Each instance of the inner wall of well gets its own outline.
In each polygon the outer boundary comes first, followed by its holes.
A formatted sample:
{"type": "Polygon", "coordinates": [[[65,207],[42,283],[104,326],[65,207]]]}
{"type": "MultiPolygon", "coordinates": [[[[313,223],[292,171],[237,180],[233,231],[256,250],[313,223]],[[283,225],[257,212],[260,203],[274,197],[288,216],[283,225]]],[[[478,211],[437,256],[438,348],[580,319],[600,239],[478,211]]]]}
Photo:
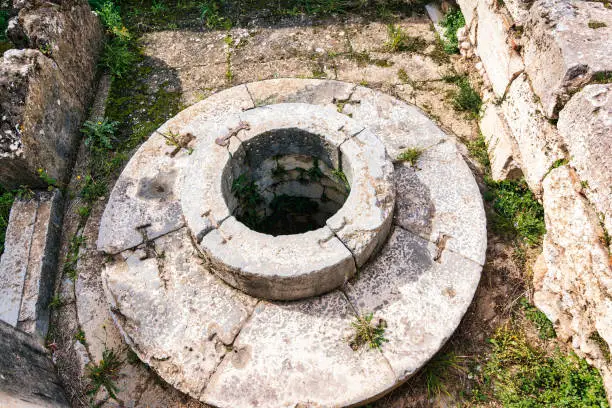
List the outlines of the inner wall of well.
{"type": "Polygon", "coordinates": [[[337,147],[326,144],[323,138],[315,134],[298,129],[284,129],[264,133],[244,142],[233,156],[224,172],[224,197],[233,215],[240,221],[255,231],[276,236],[302,233],[323,227],[326,221],[342,207],[350,191],[349,183],[341,169],[337,147]]]}

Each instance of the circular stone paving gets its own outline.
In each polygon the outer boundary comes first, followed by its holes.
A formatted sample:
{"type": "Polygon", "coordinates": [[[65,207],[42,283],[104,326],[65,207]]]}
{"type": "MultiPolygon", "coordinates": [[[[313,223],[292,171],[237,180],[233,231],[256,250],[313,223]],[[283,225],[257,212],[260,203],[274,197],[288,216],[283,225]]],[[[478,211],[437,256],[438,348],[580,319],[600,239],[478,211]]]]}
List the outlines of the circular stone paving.
{"type": "Polygon", "coordinates": [[[203,402],[219,407],[338,407],[358,405],[382,396],[417,372],[440,348],[456,328],[471,301],[484,263],[486,244],[485,216],[477,184],[452,140],[415,107],[368,88],[335,81],[291,79],[278,79],[242,85],[222,91],[180,113],[157,130],[130,160],[114,188],[101,222],[97,248],[113,256],[103,271],[103,285],[117,326],[131,348],[167,382],[203,402]],[[370,314],[386,324],[381,348],[355,347],[353,322],[370,314]],[[404,151],[419,152],[413,164],[397,159],[404,151]]]}

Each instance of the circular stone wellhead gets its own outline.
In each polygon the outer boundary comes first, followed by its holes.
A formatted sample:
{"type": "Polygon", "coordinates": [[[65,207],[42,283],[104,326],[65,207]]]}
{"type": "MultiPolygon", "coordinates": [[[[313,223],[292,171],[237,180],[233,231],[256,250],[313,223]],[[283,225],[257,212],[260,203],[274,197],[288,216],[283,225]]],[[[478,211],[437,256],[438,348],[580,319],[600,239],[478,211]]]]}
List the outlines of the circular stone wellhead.
{"type": "Polygon", "coordinates": [[[388,158],[383,144],[374,134],[345,115],[326,107],[304,104],[277,104],[252,109],[216,122],[197,123],[186,127],[182,132],[194,136],[196,141],[191,159],[183,171],[180,202],[188,226],[196,237],[210,269],[230,285],[256,297],[277,300],[294,300],[326,293],[345,283],[384,242],[390,229],[394,205],[393,164],[388,158]],[[308,232],[291,234],[295,230],[308,232]],[[276,236],[264,232],[275,232],[276,236]]]}
{"type": "Polygon", "coordinates": [[[380,397],[411,377],[445,344],[465,314],[479,282],[486,251],[486,219],[478,185],[453,140],[417,108],[385,94],[360,86],[336,81],[301,79],[274,79],[226,89],[182,111],[154,132],[132,157],[114,186],[100,223],[98,249],[110,255],[100,278],[116,325],[134,352],[169,384],[197,399],[218,408],[337,407],[359,406],[380,397]],[[353,349],[354,323],[368,315],[385,322],[384,341],[378,349],[353,349]],[[415,158],[411,163],[398,159],[408,149],[415,158]]]}

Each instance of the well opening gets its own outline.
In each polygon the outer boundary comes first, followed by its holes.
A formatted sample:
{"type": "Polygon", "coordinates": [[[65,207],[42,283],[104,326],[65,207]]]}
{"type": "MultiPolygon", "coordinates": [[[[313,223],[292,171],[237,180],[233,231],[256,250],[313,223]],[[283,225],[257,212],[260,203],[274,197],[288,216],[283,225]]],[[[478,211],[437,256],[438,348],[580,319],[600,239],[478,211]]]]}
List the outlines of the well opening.
{"type": "Polygon", "coordinates": [[[234,216],[247,226],[255,231],[275,236],[298,234],[324,227],[326,221],[342,207],[350,191],[349,181],[342,171],[339,163],[337,147],[328,145],[321,136],[295,128],[273,130],[258,135],[241,144],[240,148],[234,153],[224,173],[224,198],[234,216]]]}

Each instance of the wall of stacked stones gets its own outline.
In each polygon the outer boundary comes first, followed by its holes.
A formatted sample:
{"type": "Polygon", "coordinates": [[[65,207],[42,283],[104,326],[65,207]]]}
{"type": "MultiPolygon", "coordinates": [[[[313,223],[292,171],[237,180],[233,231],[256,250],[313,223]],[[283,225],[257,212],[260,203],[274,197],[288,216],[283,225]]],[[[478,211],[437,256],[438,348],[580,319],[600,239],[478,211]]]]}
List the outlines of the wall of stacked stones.
{"type": "Polygon", "coordinates": [[[457,0],[466,20],[466,27],[458,31],[462,56],[473,60],[486,85],[484,112],[480,122],[481,130],[487,142],[493,177],[498,180],[524,177],[530,187],[543,202],[547,229],[542,252],[534,268],[535,303],[554,322],[559,337],[602,371],[608,391],[612,390],[612,379],[609,348],[612,343],[612,277],[610,247],[612,227],[612,8],[605,2],[571,0],[457,0]]]}
{"type": "Polygon", "coordinates": [[[64,181],[70,169],[78,142],[79,130],[88,106],[96,70],[96,60],[103,38],[103,32],[99,20],[85,0],[14,0],[12,16],[6,35],[16,47],[5,52],[0,61],[0,184],[10,189],[23,185],[34,187],[45,187],[39,173],[41,168],[48,176],[60,181],[64,181]]]}

